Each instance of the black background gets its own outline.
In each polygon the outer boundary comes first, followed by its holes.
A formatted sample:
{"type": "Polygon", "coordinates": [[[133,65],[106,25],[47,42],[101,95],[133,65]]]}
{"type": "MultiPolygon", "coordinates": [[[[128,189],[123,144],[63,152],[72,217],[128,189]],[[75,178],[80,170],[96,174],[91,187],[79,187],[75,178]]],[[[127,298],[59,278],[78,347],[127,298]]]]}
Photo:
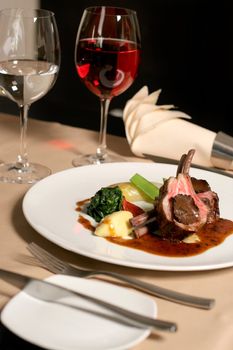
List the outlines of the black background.
{"type": "MultiPolygon", "coordinates": [[[[74,63],[74,47],[77,30],[82,13],[85,7],[93,5],[110,5],[123,6],[137,10],[141,30],[142,42],[142,60],[138,77],[134,83],[126,92],[112,100],[110,110],[117,107],[123,108],[127,100],[143,86],[148,85],[150,92],[162,89],[158,104],[173,104],[180,110],[192,116],[192,122],[217,132],[221,130],[229,134],[233,134],[232,120],[233,116],[232,100],[233,86],[233,26],[231,1],[214,2],[210,0],[149,0],[87,1],[69,0],[65,1],[41,0],[41,6],[55,12],[61,43],[62,57],[60,73],[56,83],[52,90],[44,97],[32,105],[30,111],[30,116],[39,119],[55,121],[70,125],[98,130],[100,109],[98,98],[94,95],[82,84],[77,75],[74,63]]],[[[124,135],[124,128],[122,120],[118,118],[110,117],[108,127],[108,132],[119,135],[124,135]]],[[[18,113],[17,108],[13,102],[0,98],[0,110],[18,113]]]]}

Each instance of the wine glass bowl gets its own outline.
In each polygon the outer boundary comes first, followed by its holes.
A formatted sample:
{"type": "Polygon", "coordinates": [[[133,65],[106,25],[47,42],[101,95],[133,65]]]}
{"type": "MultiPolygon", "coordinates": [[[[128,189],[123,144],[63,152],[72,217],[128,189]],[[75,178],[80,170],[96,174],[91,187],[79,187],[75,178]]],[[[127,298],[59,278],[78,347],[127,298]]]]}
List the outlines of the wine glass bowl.
{"type": "Polygon", "coordinates": [[[96,164],[107,162],[116,161],[117,157],[110,156],[107,151],[106,138],[108,110],[112,98],[122,93],[131,86],[137,75],[141,49],[140,40],[140,32],[136,12],[129,9],[113,7],[98,6],[85,9],[78,30],[75,47],[75,64],[78,75],[86,87],[94,94],[100,98],[101,106],[101,115],[99,141],[96,154],[80,156],[73,160],[73,165],[96,164]]]}
{"type": "Polygon", "coordinates": [[[0,164],[0,181],[16,183],[33,183],[47,176],[51,173],[50,169],[42,165],[29,162],[28,157],[26,137],[28,118],[28,111],[31,104],[44,96],[51,89],[55,82],[58,74],[60,63],[60,48],[58,32],[54,15],[53,13],[47,10],[39,9],[7,9],[0,11],[0,87],[4,95],[8,98],[17,103],[20,111],[20,150],[15,163],[0,164]]]}

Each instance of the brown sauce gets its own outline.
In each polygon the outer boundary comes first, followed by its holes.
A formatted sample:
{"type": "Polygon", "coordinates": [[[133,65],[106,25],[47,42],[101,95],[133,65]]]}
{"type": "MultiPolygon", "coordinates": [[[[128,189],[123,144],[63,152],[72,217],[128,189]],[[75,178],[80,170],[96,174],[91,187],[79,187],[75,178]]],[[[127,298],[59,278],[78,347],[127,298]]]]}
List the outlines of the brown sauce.
{"type": "Polygon", "coordinates": [[[96,231],[95,230],[95,227],[93,226],[89,220],[80,215],[78,219],[78,222],[84,227],[92,232],[96,231]]]}
{"type": "Polygon", "coordinates": [[[82,211],[82,210],[86,203],[87,204],[90,200],[89,199],[85,199],[81,201],[78,201],[76,204],[76,211],[82,211]]]}
{"type": "MultiPolygon", "coordinates": [[[[218,219],[213,223],[205,225],[198,233],[198,237],[200,238],[200,242],[194,243],[185,243],[181,241],[172,241],[165,239],[160,238],[154,234],[149,233],[139,238],[127,240],[121,238],[111,237],[104,238],[110,242],[127,247],[144,251],[153,254],[170,257],[186,257],[196,255],[204,252],[205,251],[222,243],[225,239],[227,237],[233,233],[233,221],[225,219],[218,219]]],[[[80,215],[78,221],[80,223],[87,229],[94,233],[95,227],[91,224],[89,220],[80,215]]]]}
{"type": "Polygon", "coordinates": [[[162,239],[159,237],[150,233],[145,235],[138,239],[126,240],[119,238],[112,238],[108,237],[107,240],[114,243],[131,248],[142,250],[146,252],[158,255],[166,256],[171,257],[184,257],[196,255],[202,253],[207,250],[222,243],[226,237],[233,233],[233,222],[229,220],[224,219],[220,219],[210,224],[206,224],[198,233],[199,239],[200,237],[200,242],[196,243],[185,243],[181,241],[173,242],[169,240],[162,239]]]}

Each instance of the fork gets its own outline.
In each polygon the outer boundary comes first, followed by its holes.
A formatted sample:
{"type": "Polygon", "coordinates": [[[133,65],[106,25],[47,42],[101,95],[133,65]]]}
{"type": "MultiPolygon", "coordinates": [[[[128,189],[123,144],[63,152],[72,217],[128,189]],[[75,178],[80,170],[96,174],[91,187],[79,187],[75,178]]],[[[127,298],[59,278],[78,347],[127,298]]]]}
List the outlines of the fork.
{"type": "Polygon", "coordinates": [[[35,258],[48,270],[53,273],[67,275],[76,276],[81,278],[97,276],[103,275],[108,276],[127,283],[131,286],[155,296],[167,300],[190,306],[199,308],[204,309],[210,309],[215,305],[215,300],[213,299],[206,298],[194,296],[174,291],[158,286],[133,278],[120,274],[114,272],[98,270],[86,270],[75,267],[59,259],[33,242],[28,245],[28,249],[35,258]]]}

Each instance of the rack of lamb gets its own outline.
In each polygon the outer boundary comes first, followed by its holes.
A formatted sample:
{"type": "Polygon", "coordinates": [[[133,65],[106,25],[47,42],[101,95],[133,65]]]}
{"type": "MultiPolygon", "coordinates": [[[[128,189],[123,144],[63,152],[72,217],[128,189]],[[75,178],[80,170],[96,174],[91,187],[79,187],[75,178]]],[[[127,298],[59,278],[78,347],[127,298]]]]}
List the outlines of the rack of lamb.
{"type": "Polygon", "coordinates": [[[156,220],[162,237],[172,240],[181,240],[191,234],[199,231],[202,226],[208,223],[211,223],[219,218],[219,202],[218,195],[212,191],[206,180],[200,180],[189,176],[189,170],[195,150],[191,149],[187,154],[182,155],[177,170],[176,177],[171,177],[166,180],[160,190],[159,196],[155,204],[156,220]]]}

